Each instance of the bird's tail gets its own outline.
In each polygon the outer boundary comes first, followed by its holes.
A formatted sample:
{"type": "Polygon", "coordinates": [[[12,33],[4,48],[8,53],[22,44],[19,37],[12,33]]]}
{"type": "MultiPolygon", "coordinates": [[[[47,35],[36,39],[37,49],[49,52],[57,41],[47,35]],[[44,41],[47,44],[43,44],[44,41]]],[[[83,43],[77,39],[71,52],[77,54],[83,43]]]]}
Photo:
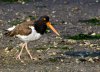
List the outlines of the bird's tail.
{"type": "Polygon", "coordinates": [[[11,32],[12,31],[7,31],[3,34],[6,36],[10,36],[11,32]]]}
{"type": "Polygon", "coordinates": [[[4,30],[3,36],[4,34],[4,36],[8,36],[12,37],[13,35],[12,31],[4,30]]]}

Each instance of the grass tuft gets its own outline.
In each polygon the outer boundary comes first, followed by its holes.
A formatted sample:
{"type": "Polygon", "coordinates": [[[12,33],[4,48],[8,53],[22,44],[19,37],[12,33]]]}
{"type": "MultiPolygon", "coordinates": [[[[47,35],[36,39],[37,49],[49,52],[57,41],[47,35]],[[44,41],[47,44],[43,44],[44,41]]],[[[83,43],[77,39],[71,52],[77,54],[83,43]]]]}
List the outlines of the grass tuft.
{"type": "Polygon", "coordinates": [[[93,35],[83,34],[79,34],[74,36],[69,36],[68,39],[81,40],[87,40],[96,39],[100,39],[100,34],[93,35]]]}
{"type": "Polygon", "coordinates": [[[94,18],[86,20],[79,20],[79,22],[84,23],[90,24],[93,25],[100,25],[100,19],[94,18]]]}

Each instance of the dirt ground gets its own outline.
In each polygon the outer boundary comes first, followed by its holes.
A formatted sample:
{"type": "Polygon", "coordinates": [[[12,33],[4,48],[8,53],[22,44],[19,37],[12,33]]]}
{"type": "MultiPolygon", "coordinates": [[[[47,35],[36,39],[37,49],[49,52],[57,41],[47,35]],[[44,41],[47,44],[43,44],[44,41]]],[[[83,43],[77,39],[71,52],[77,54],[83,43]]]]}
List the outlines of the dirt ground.
{"type": "Polygon", "coordinates": [[[83,40],[76,40],[66,38],[69,36],[73,36],[81,33],[86,34],[92,33],[93,34],[100,34],[100,26],[94,25],[87,25],[89,24],[79,22],[79,20],[85,20],[100,16],[100,0],[33,0],[32,2],[24,3],[26,4],[16,3],[0,3],[0,72],[100,72],[100,41],[99,39],[83,40]],[[5,31],[4,29],[8,28],[9,27],[13,25],[8,23],[18,18],[23,20],[24,19],[28,16],[31,16],[29,15],[39,17],[43,15],[46,15],[50,16],[50,20],[57,30],[60,32],[61,36],[62,37],[58,37],[51,31],[48,33],[42,36],[39,40],[35,41],[29,43],[28,46],[35,60],[31,60],[27,54],[26,51],[24,51],[21,58],[22,58],[22,61],[16,60],[15,58],[17,54],[18,54],[20,49],[19,44],[22,42],[17,38],[15,38],[7,37],[3,35],[5,31]]]}

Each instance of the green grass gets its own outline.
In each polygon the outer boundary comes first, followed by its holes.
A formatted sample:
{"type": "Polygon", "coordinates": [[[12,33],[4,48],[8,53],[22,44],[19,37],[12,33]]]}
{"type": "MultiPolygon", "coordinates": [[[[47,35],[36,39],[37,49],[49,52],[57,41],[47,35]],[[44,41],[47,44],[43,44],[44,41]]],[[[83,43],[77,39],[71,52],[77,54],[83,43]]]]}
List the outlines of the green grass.
{"type": "Polygon", "coordinates": [[[96,39],[100,39],[100,34],[93,35],[83,34],[77,34],[79,35],[69,36],[68,39],[81,40],[87,40],[96,39]]]}
{"type": "Polygon", "coordinates": [[[56,58],[49,58],[48,60],[51,62],[58,62],[58,59],[56,58]]]}
{"type": "Polygon", "coordinates": [[[64,50],[68,50],[73,49],[68,47],[69,46],[61,46],[60,49],[64,50]]]}
{"type": "Polygon", "coordinates": [[[93,19],[83,20],[79,20],[79,22],[84,23],[85,23],[93,25],[100,25],[100,20],[96,18],[91,18],[93,19]]]}
{"type": "Polygon", "coordinates": [[[46,50],[48,48],[36,48],[36,50],[46,50]]]}

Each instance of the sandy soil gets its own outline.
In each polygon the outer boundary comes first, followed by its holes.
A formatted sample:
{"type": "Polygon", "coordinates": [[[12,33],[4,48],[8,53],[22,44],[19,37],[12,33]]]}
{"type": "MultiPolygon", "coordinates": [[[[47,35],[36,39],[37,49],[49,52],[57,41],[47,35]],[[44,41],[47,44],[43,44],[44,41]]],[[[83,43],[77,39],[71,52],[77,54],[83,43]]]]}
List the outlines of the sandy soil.
{"type": "Polygon", "coordinates": [[[80,20],[84,20],[89,19],[100,16],[100,0],[63,0],[65,1],[59,0],[34,0],[31,2],[23,4],[15,3],[0,3],[0,72],[100,72],[100,41],[99,39],[89,40],[77,40],[67,39],[67,36],[71,36],[82,33],[87,34],[91,32],[94,33],[99,34],[100,32],[100,26],[94,26],[83,23],[77,22],[80,20]],[[50,17],[50,21],[54,24],[55,28],[57,28],[61,35],[61,38],[56,36],[52,31],[44,35],[43,36],[42,38],[36,41],[30,42],[28,45],[31,52],[34,57],[38,59],[36,60],[31,60],[27,54],[25,50],[23,53],[22,58],[23,61],[16,60],[15,58],[18,53],[20,49],[21,48],[17,45],[22,42],[20,40],[16,38],[12,38],[4,36],[3,34],[5,31],[3,30],[11,26],[13,26],[12,25],[8,23],[16,19],[17,18],[22,19],[26,19],[24,18],[30,15],[38,17],[44,15],[49,15],[50,17]]]}

